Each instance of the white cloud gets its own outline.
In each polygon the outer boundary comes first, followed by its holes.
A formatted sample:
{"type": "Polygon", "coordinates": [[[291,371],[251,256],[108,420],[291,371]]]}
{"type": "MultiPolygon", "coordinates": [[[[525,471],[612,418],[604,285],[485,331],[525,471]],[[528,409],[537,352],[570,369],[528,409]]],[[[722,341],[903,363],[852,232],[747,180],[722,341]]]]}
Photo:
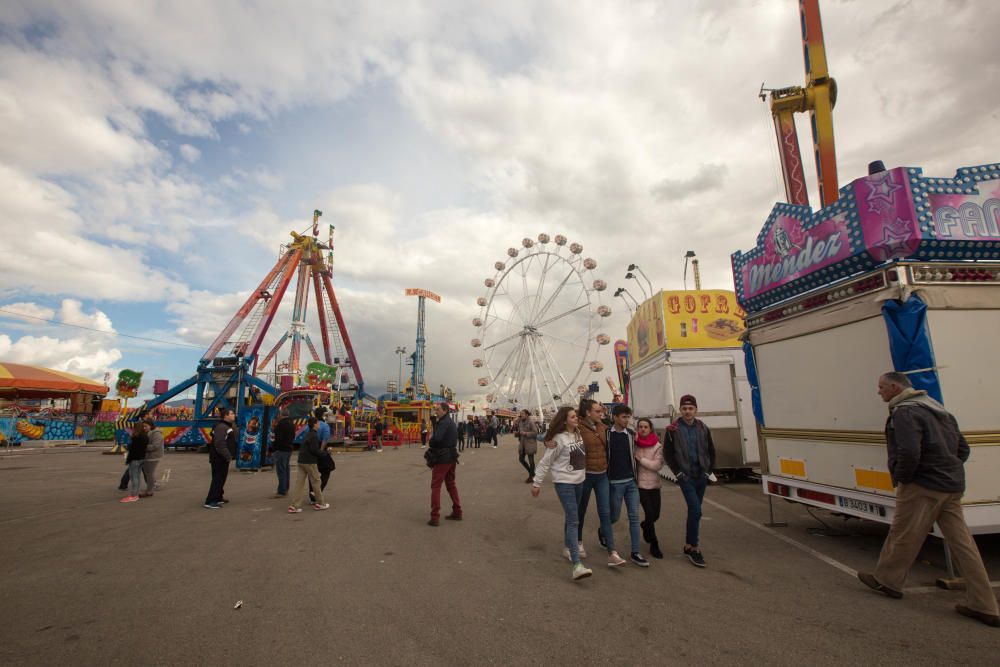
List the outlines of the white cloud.
{"type": "Polygon", "coordinates": [[[182,157],[189,163],[194,163],[198,161],[201,155],[201,151],[197,148],[189,144],[182,144],[179,148],[182,157]]]}
{"type": "Polygon", "coordinates": [[[51,308],[43,306],[30,302],[16,302],[14,303],[4,304],[0,307],[3,311],[3,316],[20,320],[31,323],[35,322],[39,319],[52,319],[55,315],[55,310],[51,308]],[[25,317],[18,317],[17,314],[23,314],[25,317]]]}
{"type": "MultiPolygon", "coordinates": [[[[2,306],[4,311],[14,311],[50,319],[55,318],[61,323],[97,330],[92,332],[34,322],[33,333],[16,338],[6,334],[0,334],[0,357],[11,362],[46,367],[100,380],[123,356],[114,339],[105,334],[114,332],[114,327],[106,314],[99,310],[87,313],[80,302],[72,299],[63,299],[57,315],[53,309],[30,302],[13,303],[2,306]]],[[[9,313],[3,311],[2,317],[10,317],[9,313]]]]}
{"type": "MultiPolygon", "coordinates": [[[[684,250],[697,250],[706,286],[730,287],[729,253],[749,247],[779,193],[774,177],[773,130],[756,94],[761,79],[776,87],[803,82],[798,14],[787,2],[605,3],[512,2],[508,3],[300,3],[292,14],[283,7],[212,3],[191,23],[187,5],[98,2],[75,6],[43,0],[0,9],[5,38],[0,45],[0,231],[11,246],[2,295],[59,294],[83,298],[164,300],[181,339],[207,345],[246,295],[204,280],[191,291],[171,272],[151,268],[153,256],[191,280],[211,252],[197,241],[209,229],[242,235],[270,252],[309,222],[290,213],[317,206],[337,228],[335,283],[368,377],[395,377],[394,345],[412,343],[415,305],[400,294],[405,285],[440,291],[446,301],[428,307],[429,372],[471,384],[468,320],[493,262],[524,236],[561,233],[583,243],[614,291],[630,262],[640,263],[656,287],[680,287],[684,250]],[[418,206],[396,183],[365,149],[330,127],[316,128],[315,151],[347,146],[365,177],[332,169],[322,187],[302,186],[302,174],[261,157],[250,143],[224,143],[226,122],[242,138],[260,140],[283,112],[297,109],[373,112],[368,94],[374,87],[397,98],[441,153],[457,154],[462,170],[459,201],[429,191],[418,206]],[[174,137],[164,145],[149,140],[154,120],[232,162],[207,179],[189,172],[206,166],[199,149],[174,137]],[[47,28],[29,41],[18,32],[39,22],[47,28]],[[178,165],[164,146],[180,145],[178,165]]],[[[842,184],[863,173],[869,159],[926,167],[928,173],[950,175],[955,166],[994,161],[1000,89],[982,83],[997,79],[1000,45],[987,31],[1000,22],[1000,4],[928,3],[908,9],[856,2],[824,4],[824,26],[831,69],[841,86],[835,121],[842,184]]],[[[235,258],[232,273],[257,275],[246,257],[235,258]]],[[[625,308],[614,302],[613,328],[624,331],[625,308]]],[[[800,134],[810,179],[809,132],[800,134]]],[[[283,310],[274,328],[288,324],[283,310]]]]}

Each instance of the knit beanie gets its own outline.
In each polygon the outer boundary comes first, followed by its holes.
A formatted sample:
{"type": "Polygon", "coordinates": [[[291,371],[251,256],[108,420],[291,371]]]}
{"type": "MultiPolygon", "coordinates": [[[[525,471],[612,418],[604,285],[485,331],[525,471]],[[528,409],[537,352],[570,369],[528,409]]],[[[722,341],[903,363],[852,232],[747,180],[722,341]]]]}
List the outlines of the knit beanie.
{"type": "Polygon", "coordinates": [[[689,394],[686,394],[681,397],[679,404],[680,408],[686,405],[690,405],[697,408],[697,402],[694,396],[689,394]]]}

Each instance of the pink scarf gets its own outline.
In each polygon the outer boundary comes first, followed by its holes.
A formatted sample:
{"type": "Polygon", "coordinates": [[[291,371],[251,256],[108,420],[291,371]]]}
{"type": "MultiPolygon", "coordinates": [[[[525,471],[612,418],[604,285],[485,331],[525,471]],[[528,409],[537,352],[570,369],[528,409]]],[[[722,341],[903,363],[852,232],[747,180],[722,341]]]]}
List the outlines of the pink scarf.
{"type": "Polygon", "coordinates": [[[646,448],[655,446],[655,445],[659,444],[658,438],[654,432],[651,432],[646,436],[637,435],[637,436],[635,441],[638,447],[646,448]]]}

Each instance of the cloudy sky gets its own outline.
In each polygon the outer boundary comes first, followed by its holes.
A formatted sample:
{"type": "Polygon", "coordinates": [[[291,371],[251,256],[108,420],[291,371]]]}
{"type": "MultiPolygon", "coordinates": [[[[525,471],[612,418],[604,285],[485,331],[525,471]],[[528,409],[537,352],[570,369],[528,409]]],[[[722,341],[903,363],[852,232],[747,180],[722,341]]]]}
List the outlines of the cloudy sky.
{"type": "MultiPolygon", "coordinates": [[[[612,338],[624,338],[628,312],[610,291],[622,285],[641,298],[638,285],[622,278],[630,261],[639,264],[657,289],[681,288],[685,250],[698,252],[705,287],[732,289],[729,253],[749,249],[772,204],[783,197],[769,116],[757,95],[762,82],[774,87],[803,83],[797,3],[792,0],[672,2],[350,2],[157,2],[9,0],[0,6],[0,360],[39,364],[98,378],[126,367],[146,371],[146,394],[154,377],[178,381],[191,375],[204,349],[276,260],[279,244],[307,226],[316,207],[338,228],[335,285],[370,392],[397,376],[396,345],[413,346],[417,305],[402,292],[412,286],[434,290],[444,300],[427,308],[427,384],[448,384],[461,394],[477,392],[470,340],[483,283],[507,248],[542,232],[580,242],[610,288],[604,299],[615,311],[605,327],[612,338]]],[[[872,158],[949,177],[958,166],[1000,161],[1000,4],[984,0],[825,0],[822,11],[830,68],[840,87],[834,118],[841,185],[860,176],[872,158]]],[[[800,139],[809,146],[806,118],[800,120],[800,139]]]]}

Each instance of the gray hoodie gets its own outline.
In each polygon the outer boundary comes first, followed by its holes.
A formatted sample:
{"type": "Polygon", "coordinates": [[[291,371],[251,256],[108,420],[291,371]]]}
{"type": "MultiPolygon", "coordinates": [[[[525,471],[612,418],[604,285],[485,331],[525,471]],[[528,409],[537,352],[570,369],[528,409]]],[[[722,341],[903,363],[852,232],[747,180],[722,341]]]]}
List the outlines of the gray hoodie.
{"type": "Polygon", "coordinates": [[[949,493],[959,493],[965,490],[964,462],[969,458],[970,450],[954,416],[923,390],[906,388],[889,402],[890,415],[885,426],[889,471],[895,485],[912,483],[931,490],[949,493]]]}

